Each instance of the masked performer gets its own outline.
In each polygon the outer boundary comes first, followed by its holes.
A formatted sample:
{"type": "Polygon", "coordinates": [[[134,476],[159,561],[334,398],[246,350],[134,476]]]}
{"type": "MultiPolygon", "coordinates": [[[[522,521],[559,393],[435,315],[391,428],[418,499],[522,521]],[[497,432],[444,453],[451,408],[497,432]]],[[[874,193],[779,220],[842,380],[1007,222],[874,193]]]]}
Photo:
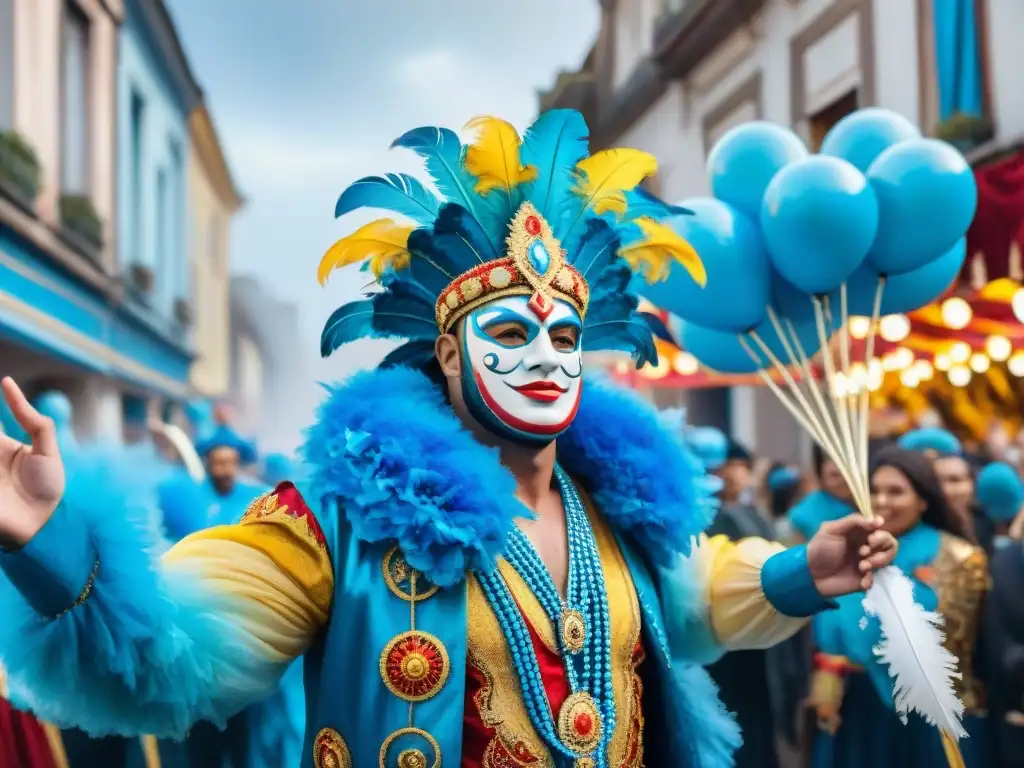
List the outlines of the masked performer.
{"type": "Polygon", "coordinates": [[[416,128],[395,142],[422,155],[445,201],[411,177],[393,174],[359,180],[338,201],[339,214],[364,206],[393,210],[417,226],[378,219],[337,243],[326,255],[320,277],[341,265],[364,262],[378,278],[379,290],[336,311],[322,334],[323,353],[367,336],[407,338],[380,366],[331,391],[308,435],[303,455],[314,471],[305,498],[288,482],[256,500],[240,524],[212,528],[185,538],[154,564],[109,508],[89,504],[94,478],[69,475],[66,490],[53,434],[8,378],[3,390],[34,439],[30,448],[9,440],[0,445],[0,565],[17,591],[0,595],[0,656],[8,661],[12,684],[31,692],[37,711],[94,731],[181,733],[196,719],[220,721],[269,692],[292,660],[305,653],[307,717],[304,765],[317,767],[544,766],[605,768],[647,764],[696,768],[728,767],[739,736],[701,665],[728,649],[769,646],[791,635],[836,595],[859,590],[894,556],[895,540],[867,518],[850,517],[824,527],[805,548],[700,536],[712,512],[696,491],[699,476],[677,430],[664,429],[654,411],[633,394],[584,376],[583,350],[614,348],[645,362],[656,358],[650,322],[637,313],[630,264],[656,279],[676,260],[703,281],[699,257],[659,219],[672,211],[635,187],[657,168],[653,157],[633,149],[587,154],[586,125],[575,111],[552,111],[541,116],[521,141],[512,126],[494,118],[475,120],[476,139],[466,147],[450,129],[416,128]]]}
{"type": "MultiPolygon", "coordinates": [[[[965,727],[971,737],[960,742],[968,768],[985,768],[991,765],[991,739],[988,729],[986,696],[976,657],[981,610],[989,579],[984,551],[969,541],[961,519],[949,509],[930,460],[922,453],[892,447],[879,454],[871,474],[872,506],[885,522],[885,527],[901,541],[896,563],[913,581],[916,601],[943,616],[946,647],[957,657],[959,677],[953,684],[965,708],[965,727]]],[[[880,639],[877,619],[866,619],[858,595],[841,599],[839,610],[818,615],[814,627],[818,650],[811,699],[817,712],[820,731],[814,747],[814,768],[933,768],[946,762],[938,731],[913,713],[905,726],[892,709],[892,680],[873,652],[880,639]]]]}

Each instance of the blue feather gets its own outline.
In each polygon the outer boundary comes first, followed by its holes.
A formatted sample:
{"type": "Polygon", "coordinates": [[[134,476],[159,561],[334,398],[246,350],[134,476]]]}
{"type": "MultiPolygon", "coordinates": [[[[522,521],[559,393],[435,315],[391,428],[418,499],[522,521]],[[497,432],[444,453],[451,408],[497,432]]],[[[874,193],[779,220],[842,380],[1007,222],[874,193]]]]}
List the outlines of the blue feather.
{"type": "Polygon", "coordinates": [[[629,353],[639,368],[648,363],[656,364],[658,357],[651,330],[645,322],[632,318],[613,320],[596,323],[587,327],[583,335],[583,351],[620,351],[629,353]]]}
{"type": "Polygon", "coordinates": [[[369,176],[358,180],[345,189],[337,201],[335,212],[336,217],[367,207],[391,211],[409,218],[418,224],[430,224],[436,216],[441,201],[418,180],[406,174],[389,173],[383,176],[369,176]]]}
{"type": "Polygon", "coordinates": [[[608,292],[600,297],[598,302],[591,302],[584,323],[584,329],[591,324],[595,324],[609,320],[615,320],[629,317],[637,310],[638,300],[636,296],[626,291],[608,292]]]}
{"type": "Polygon", "coordinates": [[[600,219],[595,218],[587,221],[585,231],[580,243],[579,248],[569,253],[568,258],[573,267],[589,282],[616,260],[619,243],[616,233],[607,223],[600,219]]]}
{"type": "MultiPolygon", "coordinates": [[[[693,211],[684,207],[669,204],[640,187],[638,187],[625,193],[627,208],[622,221],[627,222],[643,217],[649,217],[659,220],[673,216],[686,215],[693,215],[693,211]]],[[[608,220],[614,222],[616,217],[613,211],[603,215],[608,220]]]]}
{"type": "Polygon", "coordinates": [[[496,209],[498,201],[487,203],[474,190],[476,179],[464,169],[462,161],[464,147],[456,133],[450,129],[434,127],[420,127],[406,132],[392,143],[392,148],[399,147],[413,151],[425,161],[426,169],[442,194],[447,201],[457,203],[467,210],[484,228],[493,245],[503,242],[507,222],[496,209]]]}
{"type": "Polygon", "coordinates": [[[447,203],[441,208],[434,226],[434,248],[443,251],[450,261],[460,267],[458,274],[499,257],[490,239],[477,219],[461,206],[453,203],[447,203]]]}
{"type": "Polygon", "coordinates": [[[574,182],[573,170],[578,162],[588,155],[589,130],[581,114],[574,110],[558,109],[545,112],[528,128],[524,136],[521,158],[522,164],[537,167],[538,177],[527,187],[525,195],[537,208],[546,220],[554,222],[560,212],[563,200],[569,195],[574,182]]]}
{"type": "Polygon", "coordinates": [[[335,350],[348,343],[374,335],[373,326],[373,303],[368,300],[350,302],[340,307],[331,314],[323,329],[321,339],[321,355],[325,358],[331,355],[335,350]]]}
{"type": "Polygon", "coordinates": [[[434,340],[438,334],[433,305],[413,297],[411,293],[393,286],[390,290],[376,294],[371,300],[373,310],[372,327],[373,335],[378,337],[434,340]]]}
{"type": "Polygon", "coordinates": [[[438,248],[434,239],[433,231],[429,229],[419,229],[410,234],[407,246],[411,255],[409,269],[412,278],[434,297],[438,296],[452,280],[464,271],[450,259],[449,255],[438,248]]]}
{"type": "Polygon", "coordinates": [[[433,342],[418,340],[408,342],[400,346],[387,355],[381,363],[379,368],[387,368],[401,366],[418,369],[430,361],[435,355],[433,342]]]}
{"type": "Polygon", "coordinates": [[[679,347],[679,343],[661,318],[652,313],[646,312],[639,312],[634,315],[647,324],[649,328],[656,338],[679,347]]]}

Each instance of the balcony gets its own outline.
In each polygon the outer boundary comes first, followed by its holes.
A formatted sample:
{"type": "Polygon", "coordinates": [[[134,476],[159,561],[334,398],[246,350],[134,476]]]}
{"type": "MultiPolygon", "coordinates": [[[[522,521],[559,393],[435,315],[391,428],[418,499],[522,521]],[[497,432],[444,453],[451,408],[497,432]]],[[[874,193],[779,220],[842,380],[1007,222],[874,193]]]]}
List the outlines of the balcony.
{"type": "Polygon", "coordinates": [[[667,79],[681,79],[687,75],[734,32],[749,22],[766,4],[765,0],[667,0],[664,13],[656,23],[654,39],[654,58],[667,79]]]}
{"type": "Polygon", "coordinates": [[[59,204],[60,224],[60,235],[69,245],[102,269],[103,237],[103,223],[97,214],[90,198],[84,195],[66,195],[61,196],[59,204]]]}

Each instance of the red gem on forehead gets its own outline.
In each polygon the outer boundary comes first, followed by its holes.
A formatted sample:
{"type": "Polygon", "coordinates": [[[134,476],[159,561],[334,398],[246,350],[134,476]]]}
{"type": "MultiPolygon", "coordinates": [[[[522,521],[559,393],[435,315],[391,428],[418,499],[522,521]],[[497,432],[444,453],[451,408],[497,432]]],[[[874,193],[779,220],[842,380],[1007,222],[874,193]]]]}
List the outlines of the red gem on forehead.
{"type": "Polygon", "coordinates": [[[541,224],[539,218],[534,215],[528,215],[524,221],[524,225],[527,232],[531,235],[536,236],[540,234],[541,230],[541,224]]]}
{"type": "Polygon", "coordinates": [[[555,303],[540,292],[535,292],[532,296],[528,303],[528,308],[542,321],[547,319],[553,311],[555,307],[555,303]]]}

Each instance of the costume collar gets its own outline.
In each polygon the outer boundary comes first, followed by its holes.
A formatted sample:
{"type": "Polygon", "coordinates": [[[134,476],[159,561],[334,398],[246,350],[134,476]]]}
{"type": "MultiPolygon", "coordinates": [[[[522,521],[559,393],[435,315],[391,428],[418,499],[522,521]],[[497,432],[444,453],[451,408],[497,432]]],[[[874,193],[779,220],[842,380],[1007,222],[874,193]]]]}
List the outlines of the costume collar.
{"type": "MultiPolygon", "coordinates": [[[[409,563],[441,587],[462,581],[467,570],[491,570],[516,517],[528,514],[516,499],[514,478],[500,463],[497,452],[476,442],[445,402],[437,386],[419,372],[400,367],[360,373],[341,386],[330,387],[302,451],[313,472],[311,487],[318,498],[335,499],[358,539],[370,543],[397,541],[409,563]]],[[[559,463],[586,490],[614,529],[633,538],[655,562],[666,563],[689,550],[693,538],[707,527],[715,511],[707,501],[702,468],[683,447],[681,425],[667,426],[659,421],[659,413],[633,393],[591,377],[585,383],[576,420],[557,441],[559,463]]]]}

